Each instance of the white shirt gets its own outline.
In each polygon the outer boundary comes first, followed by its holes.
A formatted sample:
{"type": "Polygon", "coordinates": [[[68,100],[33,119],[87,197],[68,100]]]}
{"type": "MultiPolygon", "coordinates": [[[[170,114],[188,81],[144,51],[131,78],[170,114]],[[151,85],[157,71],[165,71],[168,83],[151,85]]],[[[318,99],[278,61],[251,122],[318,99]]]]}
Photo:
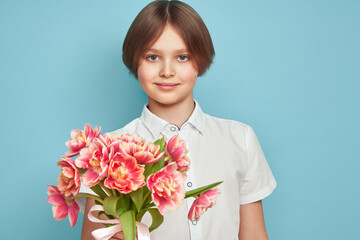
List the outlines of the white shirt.
{"type": "MultiPolygon", "coordinates": [[[[120,135],[125,133],[138,134],[148,141],[154,141],[165,135],[169,140],[172,136],[177,135],[184,140],[189,151],[188,155],[191,160],[190,169],[187,173],[187,179],[184,184],[187,191],[219,181],[225,181],[218,187],[221,192],[217,199],[216,204],[201,216],[199,221],[192,223],[186,218],[194,198],[188,199],[175,211],[166,211],[162,225],[151,233],[151,240],[166,240],[170,239],[177,240],[199,240],[238,239],[238,235],[240,220],[240,205],[258,201],[269,195],[276,188],[276,183],[253,130],[250,126],[236,121],[217,118],[204,113],[196,101],[196,106],[188,121],[183,124],[180,129],[175,125],[169,123],[153,114],[145,105],[141,116],[115,132],[120,135]]],[[[151,224],[151,216],[147,213],[141,221],[150,226],[151,224]]]]}

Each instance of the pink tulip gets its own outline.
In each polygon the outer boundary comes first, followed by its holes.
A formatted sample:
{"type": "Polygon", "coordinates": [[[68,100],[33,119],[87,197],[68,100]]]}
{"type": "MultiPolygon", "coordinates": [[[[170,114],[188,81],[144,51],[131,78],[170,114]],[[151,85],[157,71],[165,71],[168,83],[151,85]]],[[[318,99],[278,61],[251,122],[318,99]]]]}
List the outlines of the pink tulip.
{"type": "Polygon", "coordinates": [[[190,166],[190,160],[186,155],[188,151],[186,148],[185,141],[179,138],[181,137],[178,136],[174,136],[168,142],[165,150],[167,159],[169,159],[169,162],[176,162],[178,167],[178,170],[188,170],[190,166]]]}
{"type": "Polygon", "coordinates": [[[78,215],[78,213],[80,209],[75,199],[71,200],[66,199],[64,195],[60,192],[58,188],[55,186],[50,185],[48,188],[47,192],[49,196],[46,201],[53,205],[52,208],[53,213],[53,217],[57,220],[61,220],[65,218],[68,214],[69,216],[70,226],[74,227],[77,221],[78,215]]]}
{"type": "Polygon", "coordinates": [[[101,128],[96,127],[93,129],[90,124],[85,124],[84,129],[85,130],[81,130],[75,129],[71,131],[71,139],[66,142],[66,146],[68,146],[70,150],[66,152],[64,156],[69,157],[77,156],[82,148],[86,147],[91,143],[93,139],[98,137],[100,135],[101,129],[101,128]]]}
{"type": "Polygon", "coordinates": [[[214,188],[214,189],[209,190],[199,195],[199,196],[193,203],[188,214],[188,218],[190,221],[194,221],[194,220],[198,221],[201,215],[206,212],[208,208],[210,208],[215,204],[217,196],[220,194],[220,190],[218,188],[214,188]]]}
{"type": "Polygon", "coordinates": [[[82,179],[84,186],[89,187],[95,186],[97,183],[106,177],[110,160],[114,155],[114,150],[111,146],[106,146],[102,140],[97,138],[92,142],[91,142],[87,148],[83,148],[80,152],[80,155],[76,158],[75,162],[76,166],[85,170],[87,170],[82,174],[82,179]]]}
{"type": "Polygon", "coordinates": [[[104,135],[100,135],[98,138],[105,146],[110,147],[112,144],[117,143],[120,141],[120,138],[117,134],[113,133],[105,133],[104,135]]]}
{"type": "Polygon", "coordinates": [[[166,210],[174,210],[178,208],[182,203],[184,199],[185,195],[185,190],[183,184],[186,178],[186,174],[181,172],[177,171],[177,166],[175,162],[169,164],[156,173],[150,175],[147,179],[147,185],[151,193],[153,201],[158,208],[160,213],[163,215],[165,214],[166,210]]]}
{"type": "Polygon", "coordinates": [[[123,154],[126,154],[132,156],[136,159],[138,163],[148,164],[152,164],[157,162],[158,161],[164,156],[164,152],[160,152],[160,146],[153,143],[147,142],[143,139],[140,136],[136,135],[125,134],[120,137],[120,142],[119,146],[120,150],[123,154]]]}
{"type": "Polygon", "coordinates": [[[74,160],[71,159],[66,157],[61,157],[62,161],[57,161],[57,166],[61,167],[61,172],[58,178],[58,189],[59,189],[61,193],[65,195],[65,197],[71,197],[77,195],[80,189],[80,178],[79,171],[75,164],[74,160]]]}
{"type": "Polygon", "coordinates": [[[140,144],[140,145],[144,143],[145,141],[146,140],[141,137],[142,136],[135,134],[130,134],[128,133],[124,134],[120,136],[120,140],[126,142],[132,142],[136,144],[140,144]]]}
{"type": "Polygon", "coordinates": [[[135,158],[131,156],[120,154],[122,153],[116,153],[114,157],[110,162],[108,173],[108,177],[104,180],[104,186],[111,189],[116,189],[121,193],[126,194],[130,192],[135,191],[139,188],[143,187],[145,184],[145,178],[144,174],[145,166],[137,164],[135,158]]]}

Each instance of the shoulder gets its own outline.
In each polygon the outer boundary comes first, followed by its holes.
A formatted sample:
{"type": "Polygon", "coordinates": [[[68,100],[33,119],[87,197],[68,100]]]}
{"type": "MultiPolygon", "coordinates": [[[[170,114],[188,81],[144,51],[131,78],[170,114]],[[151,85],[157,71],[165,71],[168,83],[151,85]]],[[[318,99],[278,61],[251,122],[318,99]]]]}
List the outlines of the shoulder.
{"type": "Polygon", "coordinates": [[[207,114],[203,114],[205,115],[205,119],[204,124],[205,122],[204,134],[209,138],[213,139],[219,143],[221,142],[221,145],[225,145],[234,149],[239,149],[242,151],[248,151],[252,149],[256,145],[257,139],[256,135],[253,129],[250,125],[234,120],[215,117],[207,114]]]}
{"type": "Polygon", "coordinates": [[[140,122],[140,118],[137,118],[133,120],[127,124],[123,127],[112,132],[113,133],[114,133],[120,136],[121,135],[126,133],[130,133],[131,134],[135,133],[136,129],[140,122]]]}
{"type": "Polygon", "coordinates": [[[237,139],[240,136],[247,136],[253,132],[253,131],[252,127],[245,123],[234,120],[221,118],[212,116],[208,114],[204,114],[205,124],[207,129],[211,132],[221,132],[223,135],[228,136],[236,136],[237,139]]]}

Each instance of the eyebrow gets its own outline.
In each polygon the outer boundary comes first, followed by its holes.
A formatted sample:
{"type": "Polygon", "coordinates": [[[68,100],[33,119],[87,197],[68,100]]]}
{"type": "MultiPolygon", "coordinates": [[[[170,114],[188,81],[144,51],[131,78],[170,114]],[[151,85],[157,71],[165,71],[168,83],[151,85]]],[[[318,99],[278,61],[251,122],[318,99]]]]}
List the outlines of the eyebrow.
{"type": "MultiPolygon", "coordinates": [[[[178,53],[186,53],[189,51],[186,49],[178,49],[180,50],[176,50],[173,52],[178,53]]],[[[157,49],[149,49],[147,52],[161,53],[161,51],[157,49]]]]}

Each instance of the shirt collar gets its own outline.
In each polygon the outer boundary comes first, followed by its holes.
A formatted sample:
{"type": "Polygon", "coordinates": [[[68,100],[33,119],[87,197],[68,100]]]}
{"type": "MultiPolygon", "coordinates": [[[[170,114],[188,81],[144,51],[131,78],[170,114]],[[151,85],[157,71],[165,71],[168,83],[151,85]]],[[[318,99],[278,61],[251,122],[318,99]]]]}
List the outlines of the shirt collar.
{"type": "Polygon", "coordinates": [[[202,135],[204,131],[204,123],[205,117],[203,112],[200,107],[200,106],[196,100],[195,101],[195,107],[193,112],[189,118],[187,122],[194,126],[202,135]]]}
{"type": "MultiPolygon", "coordinates": [[[[160,118],[154,114],[148,109],[147,104],[146,104],[143,109],[140,119],[149,130],[156,139],[160,134],[164,127],[170,124],[166,121],[160,118]]],[[[191,115],[187,121],[182,125],[185,126],[186,122],[190,124],[194,127],[202,134],[203,134],[204,128],[204,119],[205,117],[197,101],[195,99],[195,107],[191,115]]]]}

